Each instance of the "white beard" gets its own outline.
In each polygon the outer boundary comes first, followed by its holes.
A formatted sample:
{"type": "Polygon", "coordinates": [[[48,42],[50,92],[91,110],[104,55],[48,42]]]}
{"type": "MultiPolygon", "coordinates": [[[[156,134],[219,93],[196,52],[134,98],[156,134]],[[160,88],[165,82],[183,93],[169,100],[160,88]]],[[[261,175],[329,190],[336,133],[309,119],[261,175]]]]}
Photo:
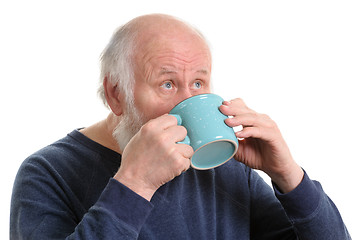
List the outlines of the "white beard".
{"type": "Polygon", "coordinates": [[[119,116],[120,120],[118,124],[115,128],[112,135],[116,140],[119,146],[121,151],[123,152],[126,146],[133,137],[140,129],[143,125],[145,123],[143,115],[134,107],[136,106],[130,107],[128,104],[129,113],[127,114],[123,114],[119,116]]]}

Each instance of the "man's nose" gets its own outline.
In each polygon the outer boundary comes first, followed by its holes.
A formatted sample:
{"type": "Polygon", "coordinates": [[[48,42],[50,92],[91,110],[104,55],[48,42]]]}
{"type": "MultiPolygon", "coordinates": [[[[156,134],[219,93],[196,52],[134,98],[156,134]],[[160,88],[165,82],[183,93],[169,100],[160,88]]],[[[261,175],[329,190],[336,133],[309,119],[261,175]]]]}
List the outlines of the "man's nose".
{"type": "Polygon", "coordinates": [[[179,97],[179,102],[180,102],[188,98],[193,96],[193,95],[189,89],[184,89],[184,90],[180,92],[179,97]]]}
{"type": "Polygon", "coordinates": [[[175,97],[173,105],[174,105],[174,106],[188,98],[193,96],[191,92],[192,91],[186,90],[181,90],[183,91],[179,91],[176,98],[175,97]]]}

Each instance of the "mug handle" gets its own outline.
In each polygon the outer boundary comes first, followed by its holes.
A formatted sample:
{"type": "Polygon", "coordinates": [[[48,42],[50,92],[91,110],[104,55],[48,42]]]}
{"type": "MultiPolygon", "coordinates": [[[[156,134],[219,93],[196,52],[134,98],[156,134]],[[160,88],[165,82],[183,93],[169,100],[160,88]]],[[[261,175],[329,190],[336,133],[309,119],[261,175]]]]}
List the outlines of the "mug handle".
{"type": "MultiPolygon", "coordinates": [[[[176,143],[180,144],[185,144],[190,145],[190,137],[189,139],[188,135],[184,138],[185,139],[179,142],[176,143]]],[[[177,125],[181,125],[182,124],[182,120],[180,116],[181,115],[175,114],[168,114],[171,115],[177,118],[177,125]]]]}

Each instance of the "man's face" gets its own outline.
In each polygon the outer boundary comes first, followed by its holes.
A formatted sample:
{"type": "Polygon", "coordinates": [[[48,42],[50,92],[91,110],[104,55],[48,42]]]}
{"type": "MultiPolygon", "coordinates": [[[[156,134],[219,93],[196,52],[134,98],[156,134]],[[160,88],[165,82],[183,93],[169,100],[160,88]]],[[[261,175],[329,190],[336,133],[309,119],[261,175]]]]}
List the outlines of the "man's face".
{"type": "Polygon", "coordinates": [[[185,99],[194,95],[205,93],[210,93],[211,56],[208,47],[198,35],[194,34],[170,34],[159,37],[143,41],[144,44],[140,45],[134,59],[135,78],[134,93],[135,107],[142,115],[145,121],[158,117],[168,112],[177,104],[185,99]]]}

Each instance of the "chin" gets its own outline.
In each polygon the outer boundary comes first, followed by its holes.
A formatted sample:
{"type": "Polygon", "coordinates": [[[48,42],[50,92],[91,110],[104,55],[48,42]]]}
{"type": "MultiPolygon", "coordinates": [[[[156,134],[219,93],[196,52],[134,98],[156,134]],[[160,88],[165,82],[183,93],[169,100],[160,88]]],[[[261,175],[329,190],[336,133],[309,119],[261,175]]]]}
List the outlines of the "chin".
{"type": "Polygon", "coordinates": [[[119,122],[113,132],[113,136],[116,140],[118,144],[121,151],[122,152],[123,152],[126,146],[136,133],[138,132],[145,122],[143,116],[139,113],[137,109],[133,107],[131,111],[127,114],[119,116],[119,122]]]}

